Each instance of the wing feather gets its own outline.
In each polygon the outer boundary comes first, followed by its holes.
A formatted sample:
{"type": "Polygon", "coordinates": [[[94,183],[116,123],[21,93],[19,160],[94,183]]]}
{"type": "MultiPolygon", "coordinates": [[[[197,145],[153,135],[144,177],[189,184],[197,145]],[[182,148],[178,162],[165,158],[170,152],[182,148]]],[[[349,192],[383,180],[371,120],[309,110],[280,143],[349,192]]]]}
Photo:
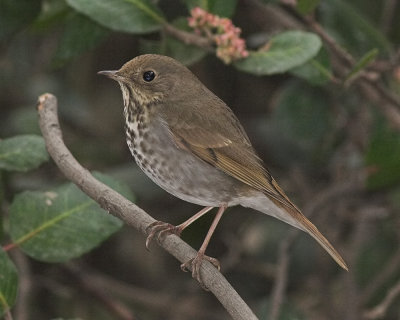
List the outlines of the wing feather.
{"type": "Polygon", "coordinates": [[[283,206],[297,210],[298,209],[289,199],[273,178],[246,138],[242,140],[242,143],[233,141],[218,134],[212,134],[207,132],[202,128],[198,128],[194,134],[194,129],[190,130],[186,129],[182,130],[178,128],[170,128],[172,134],[178,146],[183,146],[204,161],[214,166],[229,175],[258,190],[263,192],[270,197],[278,201],[283,206]]]}

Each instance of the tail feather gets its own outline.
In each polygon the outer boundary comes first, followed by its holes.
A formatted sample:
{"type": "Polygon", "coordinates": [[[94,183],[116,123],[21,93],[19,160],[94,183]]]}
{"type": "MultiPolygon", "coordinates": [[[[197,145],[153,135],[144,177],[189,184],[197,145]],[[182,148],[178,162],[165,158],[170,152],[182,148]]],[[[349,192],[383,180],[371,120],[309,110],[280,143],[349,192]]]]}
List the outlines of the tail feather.
{"type": "Polygon", "coordinates": [[[348,267],[343,258],[330,243],[310,221],[294,206],[284,206],[280,201],[270,198],[261,193],[258,197],[250,199],[243,199],[240,204],[245,207],[249,207],[272,216],[304,231],[311,235],[327,252],[337,263],[340,266],[348,272],[348,267]]]}
{"type": "Polygon", "coordinates": [[[299,221],[304,228],[303,230],[310,234],[329,254],[337,263],[340,266],[347,271],[348,271],[348,267],[346,263],[339,253],[337,251],[331,244],[320,232],[315,226],[315,225],[308,220],[302,213],[298,212],[296,212],[297,217],[299,221]]]}

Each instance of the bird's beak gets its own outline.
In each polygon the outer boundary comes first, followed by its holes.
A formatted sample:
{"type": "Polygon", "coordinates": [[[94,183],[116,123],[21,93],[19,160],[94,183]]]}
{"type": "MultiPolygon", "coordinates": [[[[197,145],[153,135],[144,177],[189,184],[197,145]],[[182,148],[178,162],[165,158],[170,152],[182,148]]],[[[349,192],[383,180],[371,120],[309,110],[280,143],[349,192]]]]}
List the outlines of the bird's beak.
{"type": "Polygon", "coordinates": [[[123,80],[123,78],[122,76],[118,74],[118,70],[113,70],[109,71],[99,71],[98,74],[107,76],[108,77],[114,80],[119,81],[123,80]]]}

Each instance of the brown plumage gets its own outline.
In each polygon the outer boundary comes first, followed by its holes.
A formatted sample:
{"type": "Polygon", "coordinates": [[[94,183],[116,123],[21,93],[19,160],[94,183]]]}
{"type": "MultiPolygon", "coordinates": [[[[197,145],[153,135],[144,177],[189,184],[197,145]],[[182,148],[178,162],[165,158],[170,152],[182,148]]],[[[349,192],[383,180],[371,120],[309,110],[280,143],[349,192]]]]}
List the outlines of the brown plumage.
{"type": "MultiPolygon", "coordinates": [[[[226,207],[236,205],[249,207],[273,216],[306,232],[316,239],[341,267],[347,270],[347,266],[342,258],[329,242],[289,199],[279,186],[255,151],[239,121],[228,106],[204,86],[188,69],[172,58],[156,55],[142,55],[126,63],[119,71],[106,71],[100,72],[119,82],[123,93],[128,145],[137,163],[150,178],[167,191],[184,200],[208,207],[221,207],[216,223],[226,207]]],[[[150,239],[157,233],[165,230],[179,234],[186,226],[195,220],[191,219],[177,227],[159,222],[150,228],[150,239]]],[[[208,241],[200,248],[198,257],[183,267],[191,266],[195,277],[199,279],[199,271],[201,260],[205,257],[204,252],[208,241]]],[[[208,240],[212,233],[213,229],[207,235],[208,240]]],[[[201,212],[196,218],[205,213],[201,212]]]]}

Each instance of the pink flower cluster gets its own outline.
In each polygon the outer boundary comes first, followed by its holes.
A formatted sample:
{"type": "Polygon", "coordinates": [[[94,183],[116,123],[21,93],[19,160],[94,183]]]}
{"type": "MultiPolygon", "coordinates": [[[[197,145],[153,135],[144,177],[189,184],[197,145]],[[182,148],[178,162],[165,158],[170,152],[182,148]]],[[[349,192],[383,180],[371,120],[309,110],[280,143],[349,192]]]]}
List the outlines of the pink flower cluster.
{"type": "Polygon", "coordinates": [[[227,18],[223,18],[212,14],[199,7],[196,7],[191,10],[191,15],[188,19],[189,26],[195,29],[196,33],[200,34],[209,38],[217,45],[216,54],[224,63],[228,64],[235,60],[247,57],[249,54],[246,48],[244,39],[240,38],[241,29],[234,26],[231,20],[227,18]]]}

